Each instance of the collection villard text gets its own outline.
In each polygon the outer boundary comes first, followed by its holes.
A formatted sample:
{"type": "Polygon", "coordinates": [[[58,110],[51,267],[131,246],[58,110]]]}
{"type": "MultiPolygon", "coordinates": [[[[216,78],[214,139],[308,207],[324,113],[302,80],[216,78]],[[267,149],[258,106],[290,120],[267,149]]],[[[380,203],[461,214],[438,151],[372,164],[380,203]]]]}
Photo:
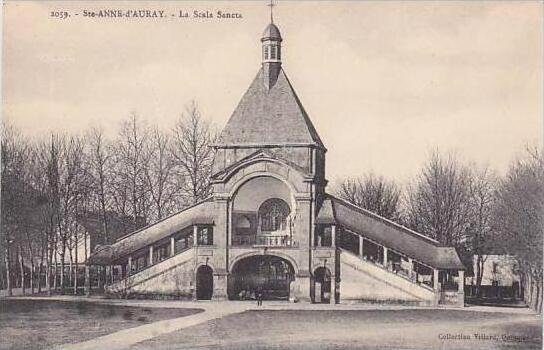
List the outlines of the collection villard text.
{"type": "Polygon", "coordinates": [[[169,12],[162,10],[141,9],[137,10],[103,9],[101,10],[85,10],[77,12],[71,12],[62,10],[50,12],[50,17],[61,19],[66,19],[74,16],[92,18],[132,18],[136,19],[141,18],[158,19],[163,18],[202,19],[238,19],[243,18],[242,14],[238,12],[219,10],[180,10],[169,12]]]}

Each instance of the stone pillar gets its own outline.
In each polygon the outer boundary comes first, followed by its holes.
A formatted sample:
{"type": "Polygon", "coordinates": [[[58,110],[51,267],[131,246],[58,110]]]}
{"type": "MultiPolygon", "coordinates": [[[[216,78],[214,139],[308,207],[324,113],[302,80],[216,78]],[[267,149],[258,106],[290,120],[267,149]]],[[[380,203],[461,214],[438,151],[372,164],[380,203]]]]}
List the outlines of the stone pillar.
{"type": "Polygon", "coordinates": [[[388,257],[388,248],[384,246],[383,247],[383,263],[384,267],[388,267],[387,261],[388,257]]]}
{"type": "Polygon", "coordinates": [[[332,288],[332,293],[334,293],[334,295],[330,297],[334,300],[335,305],[340,303],[340,289],[341,285],[340,276],[336,275],[338,276],[332,276],[331,278],[332,288]]]}
{"type": "Polygon", "coordinates": [[[362,259],[363,255],[363,252],[364,238],[361,236],[359,236],[359,255],[362,259]]]}
{"type": "Polygon", "coordinates": [[[127,273],[127,277],[131,275],[132,273],[132,256],[129,256],[128,258],[127,271],[128,269],[127,273]]]}
{"type": "Polygon", "coordinates": [[[412,258],[408,258],[409,267],[408,274],[409,279],[412,280],[413,278],[413,260],[412,258]]]}
{"type": "Polygon", "coordinates": [[[464,305],[464,272],[463,270],[459,270],[458,273],[459,278],[458,285],[458,296],[457,298],[458,306],[463,307],[464,305]]]}
{"type": "Polygon", "coordinates": [[[193,242],[194,246],[197,246],[198,244],[197,238],[198,234],[198,227],[197,225],[193,225],[193,242]]]}
{"type": "Polygon", "coordinates": [[[220,272],[216,273],[213,274],[213,289],[212,300],[227,300],[227,274],[224,270],[220,272]]]}
{"type": "Polygon", "coordinates": [[[331,243],[332,247],[336,247],[336,225],[332,225],[331,228],[331,243]]]}
{"type": "Polygon", "coordinates": [[[175,239],[173,235],[170,239],[170,256],[174,256],[175,254],[175,239]]]}
{"type": "Polygon", "coordinates": [[[149,246],[149,262],[148,266],[154,265],[153,264],[153,246],[151,246],[153,245],[149,246]]]}
{"type": "Polygon", "coordinates": [[[463,270],[459,270],[458,273],[459,280],[458,283],[458,292],[460,293],[464,293],[464,272],[463,270]]]}
{"type": "Polygon", "coordinates": [[[289,300],[292,302],[311,302],[310,291],[310,285],[311,281],[309,272],[304,271],[295,276],[295,280],[291,284],[289,300]]]}
{"type": "Polygon", "coordinates": [[[433,287],[435,295],[435,300],[434,304],[437,305],[439,305],[441,296],[441,293],[439,289],[439,280],[438,282],[439,270],[437,269],[433,269],[433,287]]]}
{"type": "Polygon", "coordinates": [[[232,214],[234,205],[234,201],[229,201],[228,206],[227,204],[228,209],[227,226],[227,240],[226,244],[228,247],[232,246],[233,226],[233,218],[232,220],[233,215],[232,214]]]}

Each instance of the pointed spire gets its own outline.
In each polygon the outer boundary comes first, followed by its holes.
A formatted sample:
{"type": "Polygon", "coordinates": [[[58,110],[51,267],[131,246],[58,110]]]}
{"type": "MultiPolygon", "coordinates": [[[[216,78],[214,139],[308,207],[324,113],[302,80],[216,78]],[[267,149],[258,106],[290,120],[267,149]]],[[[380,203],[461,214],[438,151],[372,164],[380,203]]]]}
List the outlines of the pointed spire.
{"type": "Polygon", "coordinates": [[[273,1],[275,0],[270,0],[270,2],[267,6],[271,7],[270,8],[270,22],[273,24],[274,23],[273,18],[273,8],[275,5],[273,1]]]}
{"type": "Polygon", "coordinates": [[[281,46],[282,38],[279,29],[273,22],[273,14],[274,0],[270,0],[270,3],[266,6],[270,6],[270,20],[271,22],[266,28],[261,39],[262,45],[262,62],[264,74],[264,84],[269,90],[276,83],[281,67],[281,46]]]}

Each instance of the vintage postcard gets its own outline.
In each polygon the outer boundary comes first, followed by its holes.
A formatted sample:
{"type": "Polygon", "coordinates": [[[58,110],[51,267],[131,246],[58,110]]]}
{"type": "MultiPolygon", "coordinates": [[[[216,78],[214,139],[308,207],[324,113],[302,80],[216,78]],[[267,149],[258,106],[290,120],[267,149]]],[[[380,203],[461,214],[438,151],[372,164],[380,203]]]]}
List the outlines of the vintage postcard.
{"type": "Polygon", "coordinates": [[[544,196],[544,70],[543,1],[4,1],[2,5],[2,86],[0,276],[0,349],[542,349],[544,196]]]}

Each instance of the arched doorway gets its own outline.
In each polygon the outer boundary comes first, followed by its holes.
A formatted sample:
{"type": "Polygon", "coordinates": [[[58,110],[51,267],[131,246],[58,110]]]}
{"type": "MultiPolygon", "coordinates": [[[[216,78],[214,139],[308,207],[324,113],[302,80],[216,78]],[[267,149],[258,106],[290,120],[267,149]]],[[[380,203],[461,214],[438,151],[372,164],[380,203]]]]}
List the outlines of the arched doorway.
{"type": "Polygon", "coordinates": [[[206,265],[202,265],[197,269],[196,278],[196,296],[197,300],[211,300],[213,293],[213,271],[210,267],[206,265]]]}
{"type": "Polygon", "coordinates": [[[292,264],[285,259],[272,255],[258,255],[248,257],[236,262],[229,277],[229,286],[228,295],[230,300],[254,300],[259,292],[262,293],[264,300],[289,300],[290,284],[294,279],[294,270],[292,264]]]}
{"type": "Polygon", "coordinates": [[[331,301],[331,274],[327,267],[320,267],[315,270],[314,275],[314,302],[319,303],[324,303],[329,304],[331,301]]]}

